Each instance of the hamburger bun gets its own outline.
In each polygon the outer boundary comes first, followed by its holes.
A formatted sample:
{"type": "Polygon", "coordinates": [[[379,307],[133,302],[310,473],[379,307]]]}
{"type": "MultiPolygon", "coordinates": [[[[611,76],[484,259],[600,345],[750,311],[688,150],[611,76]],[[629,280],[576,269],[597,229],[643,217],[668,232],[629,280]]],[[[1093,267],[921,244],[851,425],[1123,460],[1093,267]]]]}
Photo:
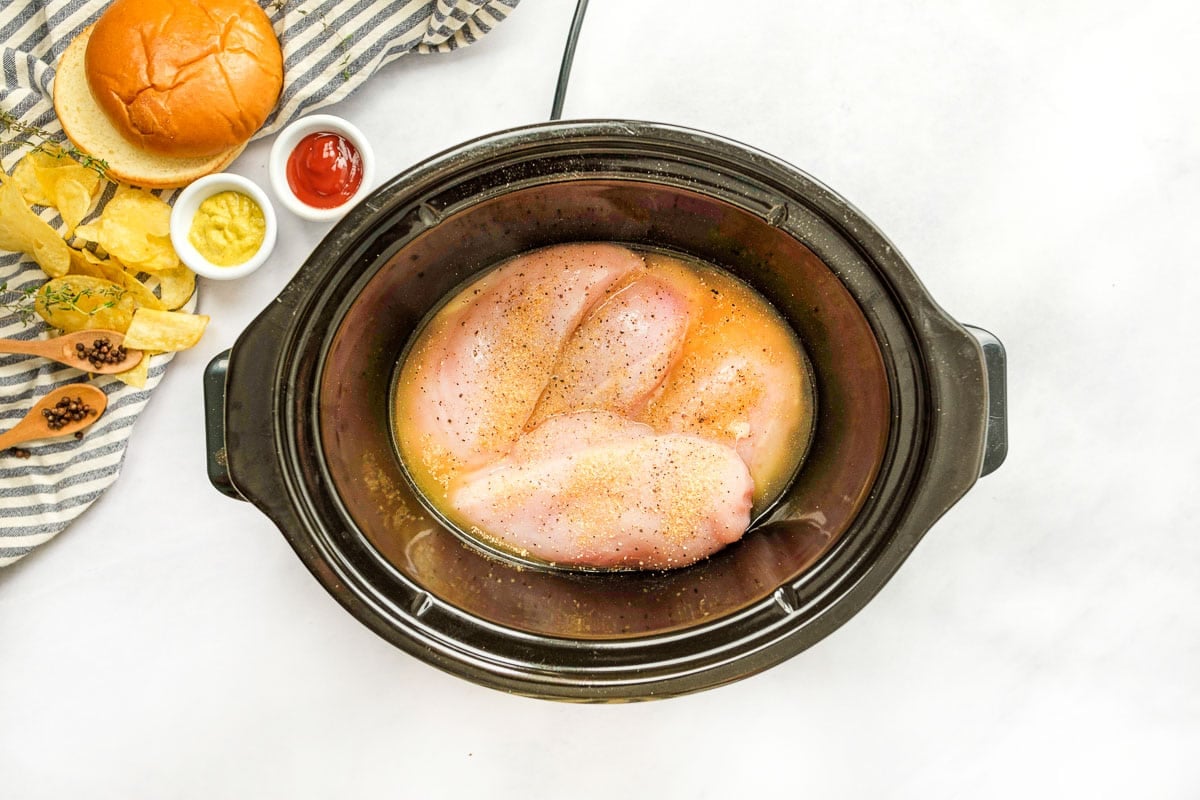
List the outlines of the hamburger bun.
{"type": "Polygon", "coordinates": [[[128,142],[109,121],[95,100],[89,87],[84,70],[84,56],[91,29],[87,28],[73,41],[64,53],[55,75],[53,96],[56,113],[66,135],[77,148],[107,163],[106,174],[110,179],[149,189],[180,187],[208,174],[226,169],[240,153],[244,144],[212,157],[182,158],[155,155],[128,142]]]}
{"type": "Polygon", "coordinates": [[[214,156],[246,142],[261,127],[279,99],[283,73],[281,48],[265,13],[254,0],[115,0],[96,22],[86,50],[85,67],[91,91],[113,125],[131,143],[155,154],[189,158],[214,156]]]}
{"type": "Polygon", "coordinates": [[[147,188],[174,188],[227,167],[266,120],[279,98],[283,74],[281,49],[264,11],[252,0],[115,0],[96,23],[71,42],[60,61],[54,84],[54,108],[67,135],[78,148],[108,163],[111,178],[147,188]]]}

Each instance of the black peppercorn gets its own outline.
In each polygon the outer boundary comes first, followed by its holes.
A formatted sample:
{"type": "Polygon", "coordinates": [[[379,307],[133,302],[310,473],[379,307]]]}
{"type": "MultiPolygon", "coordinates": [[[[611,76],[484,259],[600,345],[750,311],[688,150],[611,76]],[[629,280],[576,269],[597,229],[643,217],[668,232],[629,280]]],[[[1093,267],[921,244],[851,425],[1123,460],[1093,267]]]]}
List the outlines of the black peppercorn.
{"type": "MultiPolygon", "coordinates": [[[[43,409],[42,413],[50,430],[58,430],[66,426],[69,422],[80,421],[89,416],[96,416],[96,411],[79,397],[74,398],[64,397],[57,402],[52,408],[43,409]]],[[[77,434],[77,438],[82,438],[81,434],[77,434]]]]}
{"type": "Polygon", "coordinates": [[[94,367],[119,364],[127,358],[127,349],[122,345],[113,345],[110,339],[105,337],[93,340],[92,344],[88,346],[82,343],[76,343],[76,349],[77,357],[81,360],[86,360],[94,367]]]}

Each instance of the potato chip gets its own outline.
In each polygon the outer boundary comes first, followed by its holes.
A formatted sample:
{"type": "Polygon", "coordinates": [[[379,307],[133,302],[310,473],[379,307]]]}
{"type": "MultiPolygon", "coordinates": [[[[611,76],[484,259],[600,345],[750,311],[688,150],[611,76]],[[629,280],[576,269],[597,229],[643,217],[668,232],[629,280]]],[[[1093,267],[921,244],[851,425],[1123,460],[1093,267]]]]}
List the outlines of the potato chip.
{"type": "Polygon", "coordinates": [[[67,229],[66,235],[69,236],[91,209],[95,197],[92,191],[83,183],[73,179],[61,178],[55,184],[55,201],[53,205],[59,212],[67,229]]]}
{"type": "Polygon", "coordinates": [[[131,271],[159,274],[179,267],[181,263],[170,241],[169,234],[170,205],[146,191],[121,186],[105,206],[97,221],[75,228],[75,236],[96,243],[109,255],[116,257],[131,271]]]}
{"type": "Polygon", "coordinates": [[[145,353],[136,365],[128,370],[113,375],[115,377],[130,386],[137,388],[144,388],[147,383],[151,358],[151,353],[145,353]]]}
{"type": "Polygon", "coordinates": [[[87,242],[98,244],[102,235],[103,226],[99,220],[77,226],[73,233],[74,238],[87,242]]]}
{"type": "Polygon", "coordinates": [[[112,218],[128,217],[124,225],[144,232],[148,236],[169,237],[171,208],[167,203],[147,191],[121,185],[105,207],[105,216],[112,218]]]}
{"type": "Polygon", "coordinates": [[[199,341],[209,321],[209,316],[173,311],[158,311],[140,307],[134,315],[133,319],[125,333],[124,345],[129,348],[158,352],[173,352],[190,348],[199,341]]]}
{"type": "Polygon", "coordinates": [[[153,293],[150,288],[124,269],[120,262],[112,258],[102,258],[85,249],[71,248],[71,262],[70,275],[85,275],[104,279],[124,287],[133,295],[137,307],[146,307],[158,310],[168,310],[163,301],[153,293]]]}
{"type": "Polygon", "coordinates": [[[52,227],[36,215],[25,202],[18,186],[12,179],[0,172],[0,249],[22,252],[32,257],[51,278],[66,275],[70,267],[70,256],[68,246],[52,227]]]}
{"type": "Polygon", "coordinates": [[[166,309],[173,310],[180,308],[189,300],[194,292],[196,283],[196,274],[186,266],[181,266],[176,269],[167,271],[159,274],[161,302],[166,309]]]}
{"type": "Polygon", "coordinates": [[[58,160],[51,155],[39,152],[32,152],[22,157],[13,169],[12,176],[27,203],[49,206],[53,204],[53,198],[48,186],[42,180],[40,166],[44,169],[49,167],[49,162],[58,160]]]}
{"type": "Polygon", "coordinates": [[[101,259],[90,251],[71,247],[69,249],[70,264],[68,272],[69,275],[79,275],[112,280],[106,267],[107,259],[101,259]]]}
{"type": "Polygon", "coordinates": [[[39,289],[35,298],[35,310],[49,325],[67,332],[97,329],[105,329],[123,332],[128,328],[137,308],[135,297],[123,286],[108,280],[87,275],[68,275],[50,280],[39,289]]]}
{"type": "Polygon", "coordinates": [[[13,176],[27,203],[50,206],[58,210],[67,228],[67,237],[88,213],[99,194],[101,179],[99,173],[64,156],[57,156],[51,153],[38,151],[29,153],[22,158],[14,169],[13,176]]]}
{"type": "Polygon", "coordinates": [[[154,310],[171,310],[166,304],[150,290],[150,288],[128,272],[123,272],[119,281],[134,297],[139,308],[148,308],[154,310]]]}
{"type": "Polygon", "coordinates": [[[151,290],[147,285],[138,280],[136,276],[127,270],[119,260],[111,257],[102,259],[89,251],[83,250],[84,257],[93,264],[103,278],[123,286],[133,295],[138,307],[147,307],[157,310],[165,310],[164,304],[151,290]]]}

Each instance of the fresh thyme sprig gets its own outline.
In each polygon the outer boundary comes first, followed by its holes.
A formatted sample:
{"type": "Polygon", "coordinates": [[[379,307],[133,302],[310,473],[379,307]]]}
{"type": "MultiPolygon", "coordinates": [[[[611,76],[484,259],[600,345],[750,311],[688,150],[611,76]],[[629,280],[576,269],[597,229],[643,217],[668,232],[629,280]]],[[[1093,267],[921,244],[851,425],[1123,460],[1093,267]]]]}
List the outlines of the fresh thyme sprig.
{"type": "Polygon", "coordinates": [[[74,288],[68,284],[56,286],[46,284],[10,290],[6,282],[0,284],[0,311],[17,315],[21,324],[29,324],[35,315],[39,299],[46,312],[62,309],[74,311],[87,316],[91,316],[101,311],[116,306],[127,293],[125,287],[115,286],[74,288]],[[80,303],[89,298],[103,301],[90,308],[81,307],[80,303]]]}
{"type": "Polygon", "coordinates": [[[102,310],[114,307],[128,293],[124,287],[114,285],[95,288],[89,287],[75,289],[68,285],[62,286],[47,285],[41,295],[41,301],[46,310],[66,309],[90,316],[102,310]],[[78,303],[86,298],[107,298],[101,304],[89,309],[81,308],[78,303]]]}
{"type": "Polygon", "coordinates": [[[26,325],[30,322],[35,314],[34,298],[40,287],[36,285],[17,290],[9,290],[7,282],[0,283],[0,311],[10,314],[16,314],[21,324],[26,325]]]}
{"type": "MultiPolygon", "coordinates": [[[[351,49],[352,41],[349,35],[342,35],[335,46],[335,53],[342,56],[338,63],[341,68],[341,75],[344,81],[349,81],[351,77],[350,67],[351,59],[351,49]]],[[[323,34],[329,34],[330,26],[322,12],[319,16],[323,34]]],[[[296,12],[303,16],[307,16],[308,11],[301,9],[296,12]]],[[[279,8],[286,4],[287,0],[275,0],[280,3],[279,8]]]]}
{"type": "Polygon", "coordinates": [[[106,177],[108,165],[105,160],[95,158],[69,144],[64,145],[60,137],[33,125],[21,121],[8,111],[0,110],[0,126],[4,132],[11,132],[22,138],[1,140],[1,146],[22,146],[29,147],[31,152],[40,152],[49,154],[57,158],[67,157],[96,172],[102,177],[106,177]]]}

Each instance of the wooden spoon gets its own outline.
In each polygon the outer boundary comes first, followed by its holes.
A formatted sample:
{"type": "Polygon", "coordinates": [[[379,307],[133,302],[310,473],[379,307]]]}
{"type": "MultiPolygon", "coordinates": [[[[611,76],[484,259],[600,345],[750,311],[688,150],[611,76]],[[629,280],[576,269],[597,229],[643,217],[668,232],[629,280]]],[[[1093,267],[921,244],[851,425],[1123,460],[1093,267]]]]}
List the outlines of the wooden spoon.
{"type": "Polygon", "coordinates": [[[0,435],[0,450],[8,449],[28,441],[56,437],[71,435],[89,426],[100,418],[107,405],[107,396],[102,390],[92,384],[78,383],[57,388],[45,395],[26,415],[17,425],[0,435]],[[55,429],[51,428],[43,411],[54,408],[64,398],[71,400],[78,399],[96,413],[89,413],[81,419],[67,421],[62,427],[55,429]]]}
{"type": "Polygon", "coordinates": [[[115,348],[124,342],[124,335],[115,331],[103,330],[88,330],[63,335],[52,339],[31,341],[8,339],[0,339],[0,353],[25,354],[43,357],[96,374],[111,374],[125,371],[137,365],[143,356],[143,351],[134,349],[127,350],[125,359],[115,364],[106,364],[94,365],[85,358],[81,358],[76,345],[83,344],[85,348],[90,348],[97,339],[108,339],[111,347],[115,348]]]}

